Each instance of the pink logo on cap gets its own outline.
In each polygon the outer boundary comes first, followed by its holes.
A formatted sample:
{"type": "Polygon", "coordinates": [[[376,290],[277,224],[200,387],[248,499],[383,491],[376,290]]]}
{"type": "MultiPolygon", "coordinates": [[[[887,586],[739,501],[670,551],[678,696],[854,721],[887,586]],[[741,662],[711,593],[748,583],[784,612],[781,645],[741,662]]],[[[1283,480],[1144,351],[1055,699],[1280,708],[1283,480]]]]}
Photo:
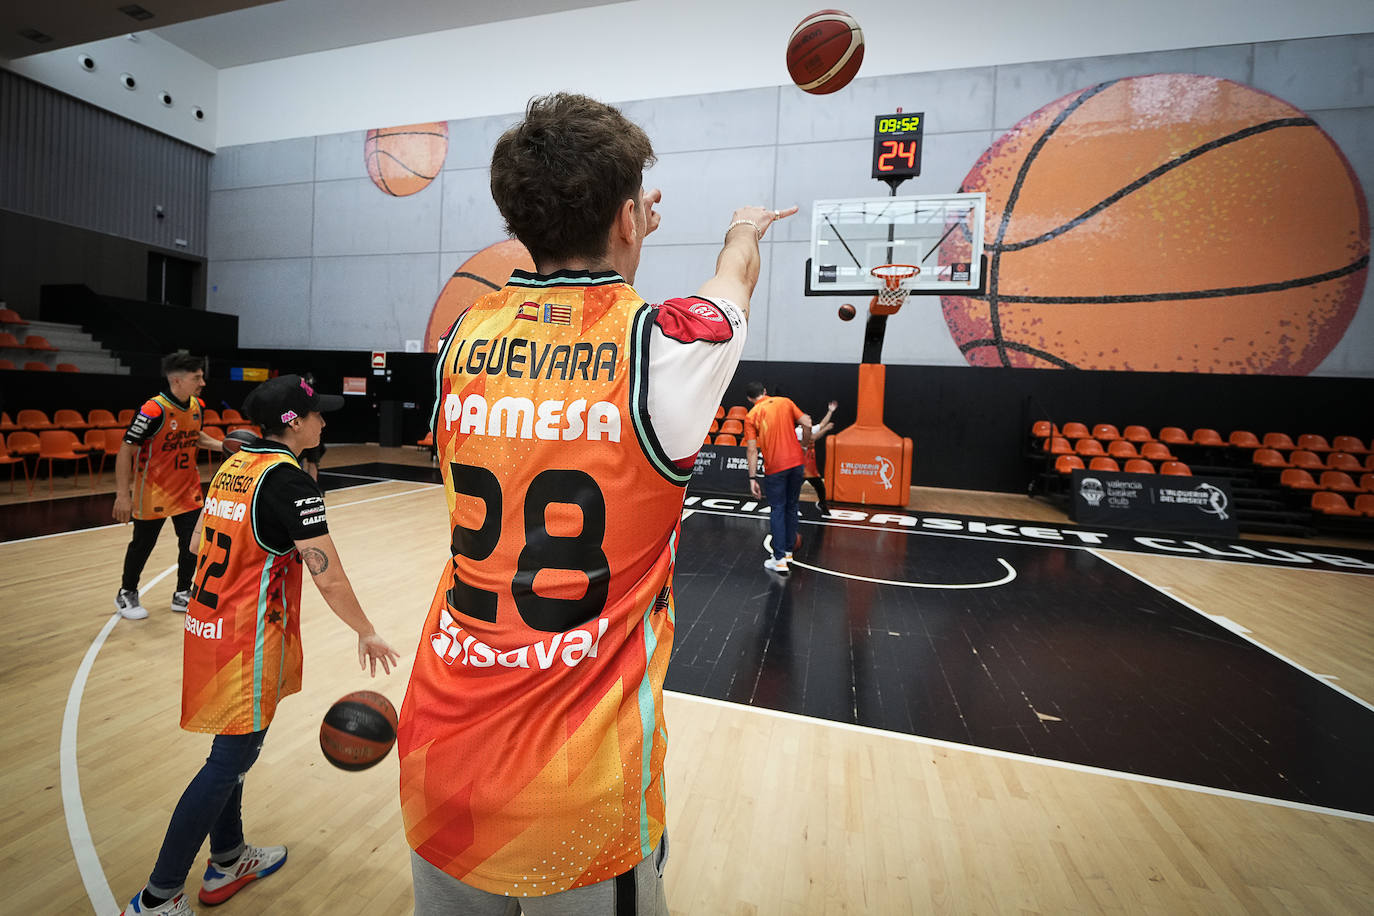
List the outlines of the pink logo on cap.
{"type": "Polygon", "coordinates": [[[300,387],[306,392],[307,396],[314,396],[315,393],[312,387],[302,378],[300,382],[300,387]]]}
{"type": "Polygon", "coordinates": [[[293,410],[288,410],[281,415],[281,420],[284,424],[298,418],[298,415],[293,410]]]}

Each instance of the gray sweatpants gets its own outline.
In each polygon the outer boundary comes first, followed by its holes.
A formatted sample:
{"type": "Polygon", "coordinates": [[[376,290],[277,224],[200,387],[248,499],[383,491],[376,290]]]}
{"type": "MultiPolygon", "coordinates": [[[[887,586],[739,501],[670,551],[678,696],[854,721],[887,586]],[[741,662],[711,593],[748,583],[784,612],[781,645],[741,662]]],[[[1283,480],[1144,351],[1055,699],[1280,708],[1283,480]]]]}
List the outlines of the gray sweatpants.
{"type": "Polygon", "coordinates": [[[480,890],[460,882],[411,851],[416,916],[599,916],[669,916],[662,878],[668,851],[666,831],[657,849],[626,874],[595,884],[546,896],[513,898],[480,890]]]}

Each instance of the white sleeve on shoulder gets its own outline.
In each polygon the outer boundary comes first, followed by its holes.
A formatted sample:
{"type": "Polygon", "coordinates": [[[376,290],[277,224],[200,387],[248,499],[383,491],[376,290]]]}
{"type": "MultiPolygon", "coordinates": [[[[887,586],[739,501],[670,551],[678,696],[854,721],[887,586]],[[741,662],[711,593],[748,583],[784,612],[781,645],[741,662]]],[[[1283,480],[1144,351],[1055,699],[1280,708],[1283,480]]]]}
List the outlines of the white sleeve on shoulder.
{"type": "Polygon", "coordinates": [[[747,327],[743,312],[729,299],[709,298],[710,302],[722,311],[733,329],[730,339],[724,341],[696,340],[686,342],[670,337],[656,324],[651,332],[649,346],[649,381],[647,398],[651,424],[661,446],[672,460],[679,461],[693,456],[700,450],[725,390],[733,377],[744,347],[747,327]]]}

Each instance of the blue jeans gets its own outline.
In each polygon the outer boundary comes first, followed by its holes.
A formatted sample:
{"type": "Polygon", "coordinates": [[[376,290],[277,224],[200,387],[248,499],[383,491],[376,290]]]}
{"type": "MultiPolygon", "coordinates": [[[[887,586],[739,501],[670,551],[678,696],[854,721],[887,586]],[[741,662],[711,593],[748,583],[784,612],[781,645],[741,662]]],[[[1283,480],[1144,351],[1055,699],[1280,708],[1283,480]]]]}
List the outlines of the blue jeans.
{"type": "Polygon", "coordinates": [[[155,866],[148,882],[149,889],[157,896],[172,897],[183,888],[201,846],[208,834],[212,858],[228,858],[244,849],[241,809],[243,780],[260,753],[266,729],[258,732],[241,735],[215,735],[207,761],[187,787],[174,810],[155,866]]]}
{"type": "Polygon", "coordinates": [[[762,483],[762,490],[770,508],[770,522],[772,550],[775,559],[781,559],[791,550],[797,534],[799,519],[799,498],[804,478],[804,469],[801,465],[765,476],[762,483]]]}

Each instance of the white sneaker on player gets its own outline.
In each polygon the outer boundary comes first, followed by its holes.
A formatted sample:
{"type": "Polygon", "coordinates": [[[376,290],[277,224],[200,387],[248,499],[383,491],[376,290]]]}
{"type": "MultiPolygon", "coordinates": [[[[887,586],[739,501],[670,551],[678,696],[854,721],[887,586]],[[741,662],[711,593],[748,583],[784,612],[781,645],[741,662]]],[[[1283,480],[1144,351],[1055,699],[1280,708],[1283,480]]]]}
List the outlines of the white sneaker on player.
{"type": "Polygon", "coordinates": [[[190,589],[179,591],[174,591],[171,601],[171,610],[176,613],[187,613],[189,609],[190,589]]]}
{"type": "Polygon", "coordinates": [[[120,615],[125,618],[135,620],[148,618],[148,611],[140,604],[139,593],[135,590],[120,589],[114,603],[120,615]]]}
{"type": "Polygon", "coordinates": [[[775,572],[781,575],[788,575],[790,572],[787,559],[783,558],[777,559],[770,557],[764,561],[764,567],[770,571],[775,572]]]}
{"type": "Polygon", "coordinates": [[[122,916],[195,916],[194,911],[191,907],[185,893],[178,893],[172,898],[154,907],[147,907],[142,900],[141,889],[134,897],[123,911],[122,916]]]}
{"type": "Polygon", "coordinates": [[[284,864],[287,856],[287,848],[283,846],[259,847],[247,846],[237,861],[222,868],[211,861],[207,865],[198,897],[200,903],[211,906],[223,903],[252,881],[272,874],[284,864]]]}

